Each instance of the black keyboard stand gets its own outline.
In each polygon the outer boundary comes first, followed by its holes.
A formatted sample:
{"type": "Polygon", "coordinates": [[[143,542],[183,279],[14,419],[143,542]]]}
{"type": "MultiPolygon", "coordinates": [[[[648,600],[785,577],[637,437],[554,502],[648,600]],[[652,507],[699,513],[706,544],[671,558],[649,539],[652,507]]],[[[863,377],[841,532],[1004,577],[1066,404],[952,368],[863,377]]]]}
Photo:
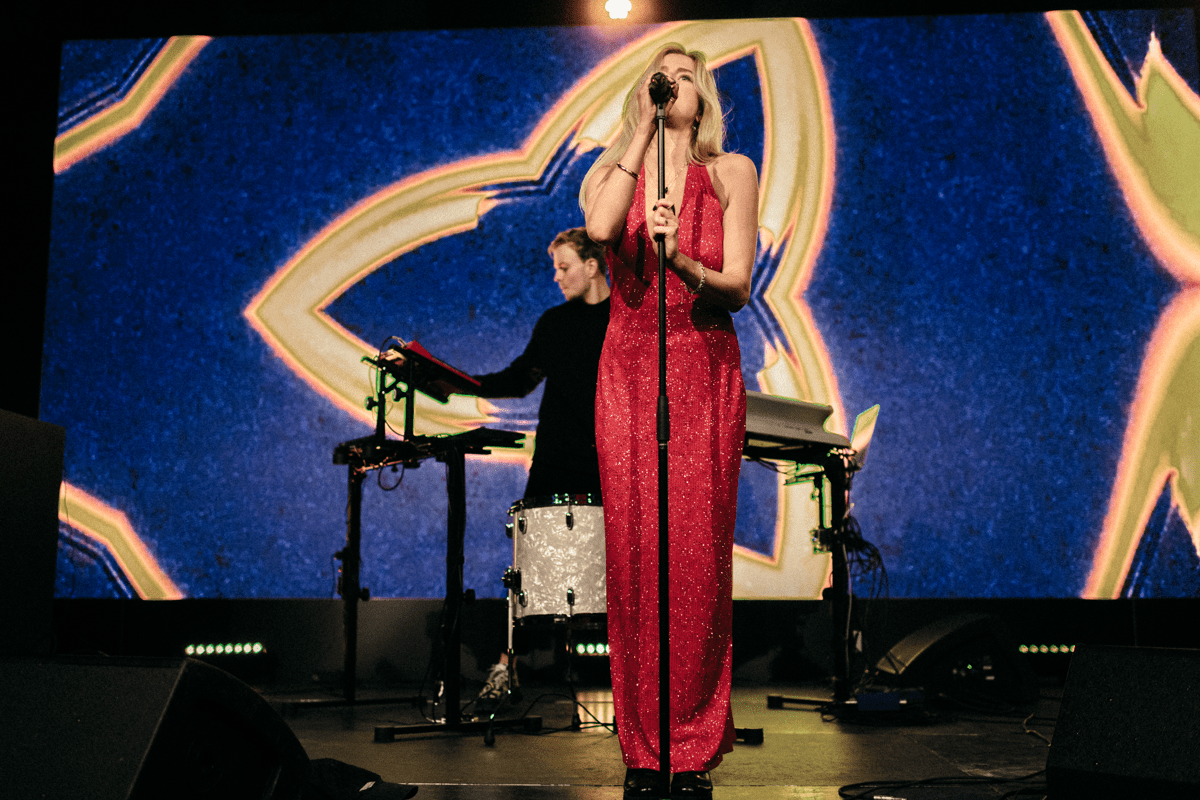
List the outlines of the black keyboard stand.
{"type": "MultiPolygon", "coordinates": [[[[492,728],[522,727],[531,732],[541,729],[541,717],[527,717],[511,719],[463,719],[461,712],[460,673],[461,632],[460,615],[464,599],[463,577],[465,522],[465,453],[478,451],[454,445],[446,445],[435,458],[447,465],[447,488],[449,499],[445,615],[442,630],[444,653],[444,672],[443,699],[445,715],[443,720],[422,724],[398,726],[376,726],[373,740],[378,743],[393,742],[398,736],[436,732],[481,733],[490,734],[492,728]]],[[[445,441],[452,442],[455,437],[448,437],[445,441]]]]}
{"type": "MultiPolygon", "coordinates": [[[[819,521],[823,527],[825,480],[829,483],[830,509],[830,528],[820,527],[820,544],[831,552],[831,586],[824,590],[823,598],[831,602],[833,624],[832,645],[833,649],[832,704],[839,706],[849,701],[851,688],[848,627],[847,623],[851,606],[851,591],[845,532],[845,522],[849,509],[849,492],[853,472],[852,451],[845,447],[814,443],[783,446],[746,447],[744,453],[751,457],[819,466],[822,470],[813,477],[819,496],[819,521]]],[[[785,702],[812,705],[827,705],[829,703],[770,695],[767,708],[782,708],[785,702]]]]}
{"type": "Polygon", "coordinates": [[[842,448],[836,448],[826,452],[818,463],[830,483],[830,528],[823,532],[822,545],[829,548],[831,555],[831,585],[824,594],[831,601],[833,625],[833,655],[834,673],[832,677],[833,699],[835,705],[843,705],[849,700],[851,685],[849,647],[849,618],[851,607],[851,588],[845,532],[845,519],[849,512],[850,471],[848,456],[842,448]]]}
{"type": "MultiPolygon", "coordinates": [[[[375,435],[339,444],[334,450],[333,463],[348,465],[347,546],[336,554],[342,564],[338,590],[344,602],[344,705],[357,704],[356,689],[358,622],[358,601],[369,599],[369,593],[360,585],[362,482],[368,472],[394,465],[413,466],[430,457],[447,465],[447,491],[448,499],[445,616],[442,627],[444,720],[427,724],[393,727],[376,727],[375,742],[392,742],[397,735],[443,731],[467,732],[517,724],[533,730],[541,728],[541,717],[487,721],[463,720],[461,712],[461,632],[460,617],[466,594],[463,584],[466,516],[465,461],[466,454],[489,454],[491,447],[520,447],[524,434],[481,428],[447,436],[418,436],[413,433],[415,414],[415,391],[423,385],[419,369],[431,369],[413,358],[400,365],[367,358],[379,369],[376,396],[367,400],[367,408],[377,411],[375,435]],[[405,401],[405,434],[402,440],[386,439],[386,401],[389,394],[405,401]]],[[[416,701],[418,697],[369,700],[373,703],[416,701]]],[[[435,399],[446,400],[434,393],[435,399]]]]}

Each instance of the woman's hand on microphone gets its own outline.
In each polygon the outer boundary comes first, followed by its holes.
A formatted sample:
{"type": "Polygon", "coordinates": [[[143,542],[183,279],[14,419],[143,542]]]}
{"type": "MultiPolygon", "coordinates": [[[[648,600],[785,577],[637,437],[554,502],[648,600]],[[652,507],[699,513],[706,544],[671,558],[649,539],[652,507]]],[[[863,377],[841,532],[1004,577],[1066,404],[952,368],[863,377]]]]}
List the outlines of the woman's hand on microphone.
{"type": "Polygon", "coordinates": [[[678,246],[678,219],[673,205],[664,198],[657,201],[652,211],[651,217],[648,221],[648,232],[653,240],[663,240],[665,258],[669,261],[673,261],[679,251],[678,246]]]}
{"type": "Polygon", "coordinates": [[[652,74],[648,82],[648,91],[651,101],[656,104],[662,103],[664,104],[675,98],[676,84],[662,72],[657,72],[652,74]]]}
{"type": "MultiPolygon", "coordinates": [[[[646,78],[636,95],[639,108],[639,127],[643,127],[652,134],[656,129],[657,104],[652,96],[652,83],[656,74],[666,78],[662,73],[655,73],[646,78]]],[[[664,107],[664,114],[668,113],[675,100],[676,88],[674,82],[666,79],[670,87],[670,95],[664,107]]]]}

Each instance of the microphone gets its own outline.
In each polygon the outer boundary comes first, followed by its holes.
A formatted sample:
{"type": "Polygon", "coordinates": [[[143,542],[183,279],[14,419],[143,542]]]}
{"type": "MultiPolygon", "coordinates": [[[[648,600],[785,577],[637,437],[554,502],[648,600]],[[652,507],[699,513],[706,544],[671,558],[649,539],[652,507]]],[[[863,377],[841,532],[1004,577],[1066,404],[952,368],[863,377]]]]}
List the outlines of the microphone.
{"type": "Polygon", "coordinates": [[[672,86],[670,81],[664,73],[656,72],[651,77],[649,81],[649,95],[652,101],[660,106],[664,105],[672,96],[672,86]]]}

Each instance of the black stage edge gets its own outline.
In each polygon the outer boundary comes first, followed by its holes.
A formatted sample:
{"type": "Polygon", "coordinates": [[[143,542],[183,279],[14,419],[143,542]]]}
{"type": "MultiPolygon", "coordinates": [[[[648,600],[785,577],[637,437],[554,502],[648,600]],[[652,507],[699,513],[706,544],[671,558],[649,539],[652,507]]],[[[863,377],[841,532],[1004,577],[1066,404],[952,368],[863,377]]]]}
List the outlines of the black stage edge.
{"type": "MultiPolygon", "coordinates": [[[[181,657],[187,644],[205,641],[262,641],[267,654],[259,674],[247,676],[221,665],[255,687],[275,691],[340,695],[343,675],[343,605],[340,599],[246,599],[159,601],[59,598],[54,601],[55,652],[181,657]]],[[[1130,600],[1024,599],[906,599],[855,603],[868,606],[862,618],[866,653],[853,659],[856,668],[869,661],[873,665],[906,636],[931,623],[961,614],[995,615],[1019,644],[1082,644],[1190,648],[1200,648],[1200,629],[1179,621],[1200,617],[1200,598],[1130,600]]],[[[830,604],[814,600],[735,600],[734,605],[734,680],[793,684],[833,677],[830,604]]],[[[375,599],[360,604],[359,689],[381,689],[420,684],[441,642],[441,599],[375,599]]],[[[461,645],[466,656],[460,666],[464,678],[483,684],[489,667],[506,646],[507,614],[505,600],[487,598],[464,607],[460,621],[461,645]]],[[[1029,664],[1040,677],[1063,680],[1071,659],[1067,653],[1028,654],[1029,664]]]]}

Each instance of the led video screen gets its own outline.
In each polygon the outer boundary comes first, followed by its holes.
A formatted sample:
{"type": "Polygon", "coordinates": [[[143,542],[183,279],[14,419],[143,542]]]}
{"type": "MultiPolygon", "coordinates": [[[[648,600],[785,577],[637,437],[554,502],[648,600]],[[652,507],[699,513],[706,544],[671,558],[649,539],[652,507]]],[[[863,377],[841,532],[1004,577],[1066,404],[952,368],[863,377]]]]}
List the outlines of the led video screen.
{"type": "MultiPolygon", "coordinates": [[[[868,457],[851,484],[852,513],[864,538],[879,549],[891,597],[1179,597],[1200,593],[1200,98],[1193,12],[1176,10],[859,19],[720,20],[647,25],[67,42],[63,47],[40,418],[67,428],[56,594],[61,597],[332,597],[347,530],[347,467],[333,463],[336,446],[374,431],[372,356],[395,336],[470,374],[498,371],[521,353],[541,312],[562,302],[546,247],[558,232],[584,223],[577,196],[583,175],[616,133],[624,94],[660,44],[677,41],[707,54],[725,104],[729,148],[752,158],[759,172],[759,239],[751,302],[734,316],[748,389],[832,406],[828,430],[849,435],[860,410],[880,406],[868,457]]],[[[446,435],[482,426],[527,432],[525,447],[467,457],[465,584],[484,597],[503,597],[502,575],[514,556],[504,526],[525,485],[541,390],[519,400],[417,399],[415,431],[446,435]]],[[[739,489],[734,596],[817,598],[829,577],[829,554],[814,548],[812,532],[824,520],[804,466],[779,472],[744,461],[739,489]]],[[[441,462],[371,473],[362,504],[362,581],[376,597],[441,597],[445,591],[447,472],[441,462]]],[[[856,573],[856,593],[879,590],[879,574],[856,573]]],[[[403,403],[390,404],[389,428],[403,430],[403,403]]]]}

